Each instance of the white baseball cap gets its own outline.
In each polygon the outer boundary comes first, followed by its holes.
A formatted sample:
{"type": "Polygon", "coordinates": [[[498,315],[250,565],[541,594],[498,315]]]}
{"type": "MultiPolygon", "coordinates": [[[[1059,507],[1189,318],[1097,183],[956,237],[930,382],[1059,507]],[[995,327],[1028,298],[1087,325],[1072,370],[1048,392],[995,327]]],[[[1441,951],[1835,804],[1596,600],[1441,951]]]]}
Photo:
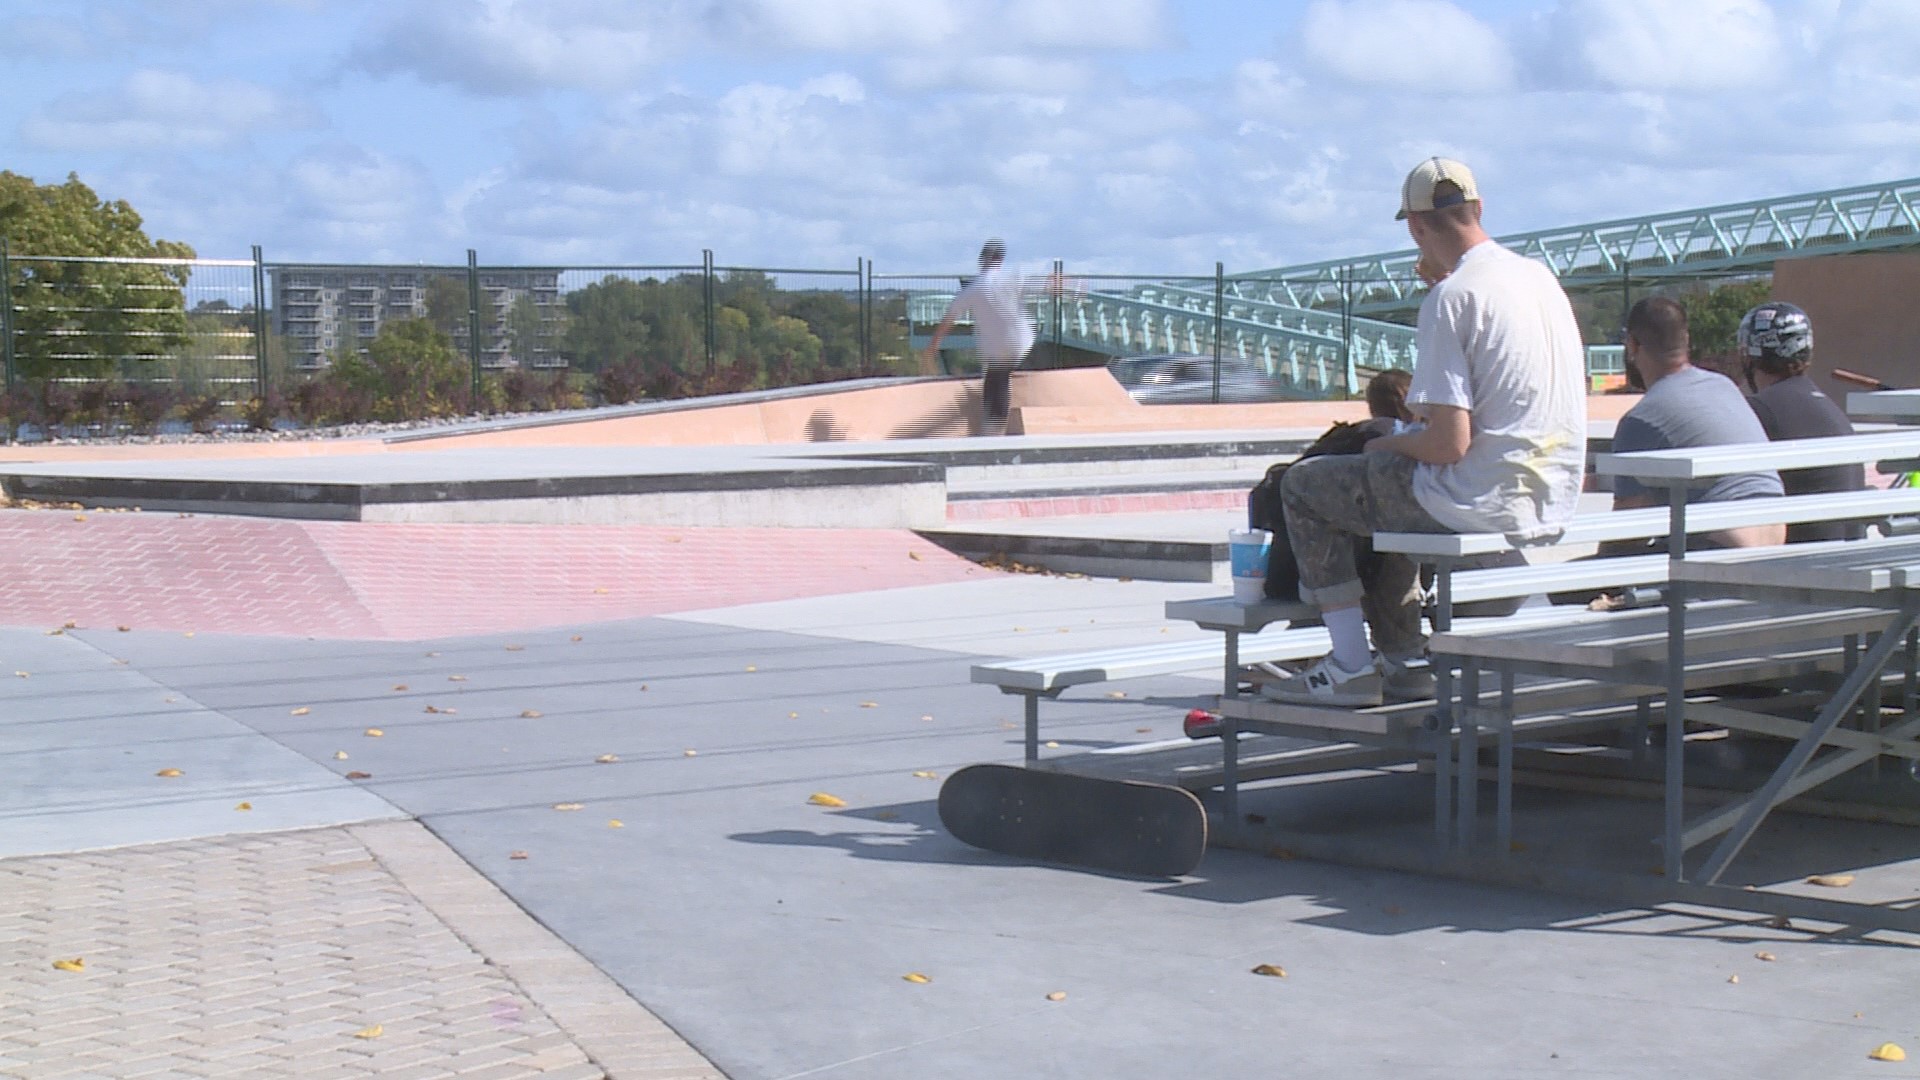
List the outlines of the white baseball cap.
{"type": "Polygon", "coordinates": [[[1451,159],[1432,157],[1416,166],[1408,175],[1403,185],[1402,206],[1395,220],[1404,220],[1410,212],[1424,212],[1479,200],[1476,183],[1472,173],[1466,165],[1451,159]],[[1459,191],[1443,195],[1436,201],[1435,190],[1442,182],[1451,182],[1459,191]]]}

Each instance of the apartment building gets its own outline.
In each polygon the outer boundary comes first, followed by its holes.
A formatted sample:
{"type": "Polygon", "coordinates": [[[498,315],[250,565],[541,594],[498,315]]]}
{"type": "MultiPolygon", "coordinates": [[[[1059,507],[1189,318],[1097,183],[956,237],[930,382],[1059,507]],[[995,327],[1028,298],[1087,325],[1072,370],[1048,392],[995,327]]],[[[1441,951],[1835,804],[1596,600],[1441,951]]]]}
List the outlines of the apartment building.
{"type": "MultiPolygon", "coordinates": [[[[309,369],[323,368],[340,347],[354,347],[363,352],[387,320],[430,316],[429,297],[438,291],[447,295],[458,316],[447,321],[450,334],[461,353],[468,351],[467,272],[463,269],[305,265],[270,265],[272,329],[286,339],[295,365],[309,369]]],[[[480,349],[482,366],[491,369],[522,367],[545,369],[566,367],[557,342],[562,312],[558,269],[516,268],[480,270],[479,285],[484,297],[480,349]]]]}

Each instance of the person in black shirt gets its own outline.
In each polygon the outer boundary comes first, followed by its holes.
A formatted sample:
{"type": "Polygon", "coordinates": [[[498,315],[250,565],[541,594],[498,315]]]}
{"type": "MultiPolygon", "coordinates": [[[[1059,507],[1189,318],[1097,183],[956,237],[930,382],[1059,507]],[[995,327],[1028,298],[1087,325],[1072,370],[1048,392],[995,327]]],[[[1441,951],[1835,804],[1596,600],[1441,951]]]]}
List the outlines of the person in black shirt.
{"type": "MultiPolygon", "coordinates": [[[[1745,314],[1738,329],[1738,346],[1746,365],[1746,379],[1755,392],[1749,402],[1771,441],[1853,434],[1853,427],[1843,411],[1813,383],[1806,373],[1812,358],[1813,340],[1810,321],[1804,311],[1793,304],[1776,301],[1758,305],[1745,314]]],[[[1786,495],[1864,490],[1864,465],[1856,463],[1780,472],[1786,495]]],[[[1866,533],[1862,522],[1807,522],[1788,526],[1786,541],[1791,543],[1862,538],[1866,533]]]]}

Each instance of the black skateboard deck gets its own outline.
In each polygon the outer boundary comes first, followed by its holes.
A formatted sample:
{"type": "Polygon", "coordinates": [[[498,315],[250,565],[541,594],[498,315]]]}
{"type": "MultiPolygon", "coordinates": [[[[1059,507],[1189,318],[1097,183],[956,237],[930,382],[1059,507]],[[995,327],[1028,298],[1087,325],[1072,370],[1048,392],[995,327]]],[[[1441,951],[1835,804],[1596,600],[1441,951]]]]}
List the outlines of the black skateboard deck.
{"type": "Polygon", "coordinates": [[[1207,820],[1203,806],[1192,793],[1174,786],[1095,778],[995,764],[981,764],[955,771],[942,785],[937,803],[940,819],[951,835],[970,845],[1010,855],[1141,876],[1171,877],[1187,874],[1197,866],[1206,848],[1207,820]]]}

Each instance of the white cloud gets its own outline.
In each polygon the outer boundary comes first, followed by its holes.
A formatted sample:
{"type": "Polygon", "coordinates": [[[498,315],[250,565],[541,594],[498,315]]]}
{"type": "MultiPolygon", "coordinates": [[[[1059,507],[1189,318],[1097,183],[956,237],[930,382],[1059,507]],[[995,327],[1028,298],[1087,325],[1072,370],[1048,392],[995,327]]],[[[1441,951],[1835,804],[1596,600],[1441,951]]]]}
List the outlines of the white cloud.
{"type": "Polygon", "coordinates": [[[70,94],[55,99],[44,110],[23,122],[22,137],[35,146],[62,151],[101,151],[162,149],[183,151],[217,149],[239,142],[256,132],[310,126],[316,121],[307,110],[294,106],[270,89],[243,81],[204,81],[177,71],[143,70],[130,75],[121,85],[107,91],[70,94]]]}
{"type": "Polygon", "coordinates": [[[428,172],[419,165],[345,142],[309,148],[289,163],[282,178],[281,208],[288,219],[307,223],[302,230],[318,256],[336,256],[343,252],[366,252],[364,258],[417,260],[462,244],[462,238],[450,220],[447,206],[428,172]]]}
{"type": "Polygon", "coordinates": [[[890,0],[755,0],[716,6],[717,45],[727,45],[729,37],[740,39],[753,47],[783,51],[865,52],[902,49],[920,50],[952,46],[972,27],[965,0],[917,0],[906,5],[890,0]]]}
{"type": "Polygon", "coordinates": [[[986,93],[1053,95],[1081,92],[1096,80],[1096,67],[1086,60],[1035,56],[968,56],[945,52],[936,54],[890,59],[884,65],[889,85],[904,91],[962,90],[986,93]]]}
{"type": "Polygon", "coordinates": [[[1764,0],[1581,0],[1564,0],[1551,19],[1552,55],[1562,66],[1599,85],[1622,90],[1714,91],[1754,86],[1773,87],[1793,82],[1798,66],[1792,63],[1794,42],[1764,0]]]}
{"type": "MultiPolygon", "coordinates": [[[[1004,13],[1004,31],[1024,48],[1101,49],[1149,49],[1172,44],[1176,36],[1161,0],[1011,0],[1004,13]]],[[[982,45],[994,41],[991,23],[986,29],[982,45]]]]}
{"type": "Polygon", "coordinates": [[[1513,83],[1514,64],[1506,43],[1492,28],[1446,0],[1316,0],[1303,19],[1302,42],[1312,62],[1338,79],[1356,85],[1420,91],[1438,96],[1503,90],[1513,83]]]}
{"type": "Polygon", "coordinates": [[[365,29],[352,51],[351,63],[375,75],[409,73],[429,82],[451,85],[484,94],[509,94],[552,87],[607,90],[622,87],[681,46],[680,35],[699,23],[704,5],[676,0],[642,6],[610,0],[425,0],[403,6],[365,29]]]}

